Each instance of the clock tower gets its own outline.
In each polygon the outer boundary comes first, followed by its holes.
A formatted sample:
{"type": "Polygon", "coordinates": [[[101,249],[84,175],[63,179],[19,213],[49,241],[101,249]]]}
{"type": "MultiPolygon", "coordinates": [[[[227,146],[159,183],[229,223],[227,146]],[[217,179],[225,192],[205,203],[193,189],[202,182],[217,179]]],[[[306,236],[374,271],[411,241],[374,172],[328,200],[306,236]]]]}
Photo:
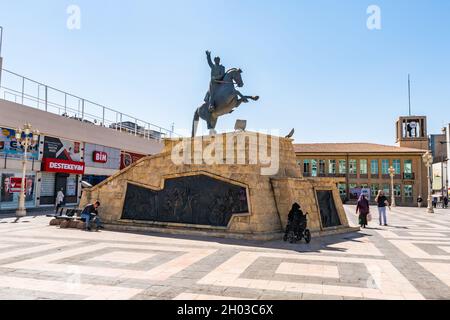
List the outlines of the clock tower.
{"type": "Polygon", "coordinates": [[[426,116],[406,116],[399,118],[396,124],[396,142],[399,147],[413,148],[415,149],[428,150],[429,148],[427,129],[427,120],[426,116]]]}

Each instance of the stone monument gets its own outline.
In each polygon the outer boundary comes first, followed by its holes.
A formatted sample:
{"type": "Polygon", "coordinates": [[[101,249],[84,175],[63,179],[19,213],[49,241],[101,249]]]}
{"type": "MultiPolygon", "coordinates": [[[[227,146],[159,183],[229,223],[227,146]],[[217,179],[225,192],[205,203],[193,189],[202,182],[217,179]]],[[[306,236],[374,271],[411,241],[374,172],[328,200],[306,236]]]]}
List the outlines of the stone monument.
{"type": "Polygon", "coordinates": [[[291,138],[294,130],[285,139],[274,135],[240,131],[231,133],[217,134],[215,128],[219,117],[231,113],[242,104],[252,100],[257,101],[259,97],[242,95],[234,86],[243,87],[242,70],[235,68],[225,71],[218,57],[212,62],[211,53],[207,50],[207,59],[212,71],[210,87],[203,104],[195,113],[191,138],[166,139],[164,150],[159,154],[144,158],[98,185],[83,192],[81,207],[98,199],[101,203],[99,214],[109,229],[132,231],[152,231],[182,234],[194,234],[245,239],[257,239],[261,240],[280,239],[287,224],[288,213],[293,203],[301,204],[303,211],[309,213],[308,226],[314,235],[354,231],[349,226],[337,187],[338,180],[330,178],[303,178],[297,162],[291,138]],[[207,122],[211,135],[204,137],[195,137],[200,117],[207,122]]]}

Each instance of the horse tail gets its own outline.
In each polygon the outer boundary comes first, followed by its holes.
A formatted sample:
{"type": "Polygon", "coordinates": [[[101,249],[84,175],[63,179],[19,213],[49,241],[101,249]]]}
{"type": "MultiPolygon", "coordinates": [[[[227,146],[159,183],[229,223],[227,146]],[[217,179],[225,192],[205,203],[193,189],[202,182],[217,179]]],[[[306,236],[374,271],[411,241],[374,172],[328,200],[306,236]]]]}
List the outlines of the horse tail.
{"type": "Polygon", "coordinates": [[[195,112],[193,120],[192,129],[192,138],[194,138],[196,136],[198,124],[200,117],[198,108],[195,112]]]}

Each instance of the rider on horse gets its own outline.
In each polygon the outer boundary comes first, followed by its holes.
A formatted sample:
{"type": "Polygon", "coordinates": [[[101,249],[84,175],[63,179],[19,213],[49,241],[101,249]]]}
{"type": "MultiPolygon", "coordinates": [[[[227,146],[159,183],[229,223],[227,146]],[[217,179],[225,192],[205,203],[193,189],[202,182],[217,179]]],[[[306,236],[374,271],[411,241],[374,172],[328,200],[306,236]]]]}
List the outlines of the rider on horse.
{"type": "Polygon", "coordinates": [[[215,58],[213,64],[211,57],[211,51],[206,51],[208,63],[211,68],[211,77],[210,88],[205,98],[205,102],[207,102],[210,111],[215,110],[214,100],[215,94],[217,88],[223,80],[225,73],[225,67],[220,64],[220,58],[218,57],[215,58]]]}

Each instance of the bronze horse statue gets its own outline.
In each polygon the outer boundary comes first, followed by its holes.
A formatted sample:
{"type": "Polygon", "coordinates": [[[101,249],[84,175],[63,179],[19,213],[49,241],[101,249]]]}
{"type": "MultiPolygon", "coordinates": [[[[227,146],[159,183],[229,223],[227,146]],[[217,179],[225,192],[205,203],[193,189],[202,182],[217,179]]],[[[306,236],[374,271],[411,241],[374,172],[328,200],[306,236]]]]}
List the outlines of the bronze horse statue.
{"type": "Polygon", "coordinates": [[[195,111],[192,129],[192,137],[195,137],[197,132],[198,124],[200,118],[206,121],[208,129],[211,135],[216,134],[215,128],[216,128],[218,118],[231,113],[243,103],[248,103],[249,99],[255,101],[259,100],[259,96],[243,96],[235,87],[236,84],[241,89],[244,85],[242,78],[242,70],[240,69],[234,68],[227,71],[222,81],[217,81],[218,85],[214,95],[213,101],[214,109],[210,108],[208,95],[205,99],[205,103],[195,111]]]}

